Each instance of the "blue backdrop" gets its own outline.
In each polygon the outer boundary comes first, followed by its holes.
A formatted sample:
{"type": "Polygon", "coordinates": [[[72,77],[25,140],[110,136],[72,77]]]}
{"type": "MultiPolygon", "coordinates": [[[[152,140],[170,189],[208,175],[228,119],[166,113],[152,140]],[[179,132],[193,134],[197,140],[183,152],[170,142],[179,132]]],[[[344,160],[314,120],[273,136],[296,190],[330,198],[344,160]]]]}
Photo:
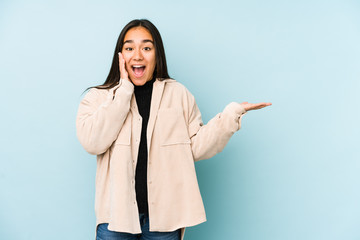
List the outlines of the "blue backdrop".
{"type": "Polygon", "coordinates": [[[273,106],[262,110],[249,112],[243,119],[242,129],[236,133],[222,153],[211,159],[196,163],[199,183],[208,217],[206,223],[187,229],[186,239],[301,240],[360,240],[360,151],[359,145],[360,127],[359,98],[360,86],[360,2],[353,0],[337,0],[287,1],[283,0],[191,1],[72,1],[68,0],[42,1],[1,0],[0,5],[0,49],[1,109],[0,226],[0,239],[12,240],[35,239],[94,239],[95,227],[94,204],[95,157],[86,153],[76,139],[75,120],[78,105],[87,87],[103,83],[108,73],[118,34],[126,23],[135,18],[149,18],[161,32],[165,46],[170,75],[186,86],[194,95],[206,122],[219,112],[231,101],[272,102],[273,106]]]}

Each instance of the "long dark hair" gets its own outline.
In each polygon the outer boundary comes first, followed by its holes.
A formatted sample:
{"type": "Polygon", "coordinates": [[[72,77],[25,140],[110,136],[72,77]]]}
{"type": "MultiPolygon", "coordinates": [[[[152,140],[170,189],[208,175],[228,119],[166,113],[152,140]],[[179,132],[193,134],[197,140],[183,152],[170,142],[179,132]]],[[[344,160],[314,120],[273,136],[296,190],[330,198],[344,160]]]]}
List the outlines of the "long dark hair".
{"type": "MultiPolygon", "coordinates": [[[[141,26],[145,28],[149,31],[152,36],[154,43],[156,64],[153,75],[153,78],[159,78],[159,80],[163,80],[171,77],[168,74],[165,52],[161,36],[158,30],[149,20],[145,19],[136,19],[129,22],[122,30],[118,38],[114,53],[111,67],[108,75],[105,82],[101,85],[95,86],[95,88],[102,89],[108,89],[113,87],[116,85],[120,78],[119,61],[118,52],[121,52],[123,47],[125,34],[132,28],[141,26]]],[[[87,88],[90,89],[91,87],[87,88]]]]}

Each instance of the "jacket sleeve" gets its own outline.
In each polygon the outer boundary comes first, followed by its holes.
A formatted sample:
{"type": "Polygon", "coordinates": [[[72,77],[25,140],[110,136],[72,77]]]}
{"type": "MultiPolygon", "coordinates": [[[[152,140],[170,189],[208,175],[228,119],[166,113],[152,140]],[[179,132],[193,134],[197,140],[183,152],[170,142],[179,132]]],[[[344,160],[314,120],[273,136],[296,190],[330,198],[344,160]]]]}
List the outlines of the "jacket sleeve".
{"type": "Polygon", "coordinates": [[[134,90],[134,86],[130,81],[120,80],[119,84],[108,91],[106,90],[101,90],[94,88],[89,91],[81,102],[79,106],[76,121],[77,136],[84,149],[91,154],[98,155],[104,153],[116,139],[120,131],[129,111],[131,98],[134,90]]]}
{"type": "Polygon", "coordinates": [[[192,109],[190,110],[189,123],[189,133],[191,141],[191,145],[193,156],[195,161],[211,158],[212,157],[223,150],[226,145],[233,134],[241,128],[241,119],[244,114],[246,114],[245,110],[239,103],[233,102],[227,105],[224,110],[213,118],[205,125],[203,123],[201,118],[201,114],[195,101],[192,96],[192,103],[188,106],[192,106],[192,109]]]}

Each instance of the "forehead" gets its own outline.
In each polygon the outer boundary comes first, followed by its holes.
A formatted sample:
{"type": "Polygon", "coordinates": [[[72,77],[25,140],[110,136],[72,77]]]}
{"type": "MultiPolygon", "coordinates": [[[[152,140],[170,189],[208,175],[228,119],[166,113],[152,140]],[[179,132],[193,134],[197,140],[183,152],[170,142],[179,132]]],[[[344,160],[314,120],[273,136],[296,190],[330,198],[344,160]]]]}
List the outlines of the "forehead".
{"type": "Polygon", "coordinates": [[[144,40],[149,40],[153,41],[152,35],[150,33],[146,28],[140,26],[138,27],[134,27],[127,31],[124,38],[124,42],[127,41],[141,42],[144,40]]]}

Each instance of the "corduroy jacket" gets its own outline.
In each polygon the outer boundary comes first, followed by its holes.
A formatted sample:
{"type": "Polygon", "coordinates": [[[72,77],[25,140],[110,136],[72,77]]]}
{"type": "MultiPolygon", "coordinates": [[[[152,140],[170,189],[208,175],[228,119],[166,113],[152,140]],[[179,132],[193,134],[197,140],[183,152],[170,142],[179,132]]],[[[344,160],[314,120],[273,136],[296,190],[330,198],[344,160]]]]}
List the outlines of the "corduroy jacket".
{"type": "MultiPolygon", "coordinates": [[[[241,118],[247,111],[238,103],[231,103],[204,126],[200,112],[193,96],[183,85],[172,79],[161,80],[157,79],[154,83],[147,132],[148,164],[147,180],[150,226],[150,231],[173,231],[177,229],[181,229],[183,239],[185,227],[193,226],[206,221],[206,217],[202,200],[199,189],[195,170],[194,161],[210,158],[223,149],[232,135],[241,128],[241,118]]],[[[85,96],[79,105],[76,123],[78,139],[86,151],[97,156],[97,162],[95,204],[96,224],[109,223],[108,229],[113,231],[133,233],[141,233],[135,190],[135,171],[141,133],[142,119],[138,111],[134,94],[134,86],[130,81],[120,79],[119,84],[108,90],[92,88],[85,96]]]]}

